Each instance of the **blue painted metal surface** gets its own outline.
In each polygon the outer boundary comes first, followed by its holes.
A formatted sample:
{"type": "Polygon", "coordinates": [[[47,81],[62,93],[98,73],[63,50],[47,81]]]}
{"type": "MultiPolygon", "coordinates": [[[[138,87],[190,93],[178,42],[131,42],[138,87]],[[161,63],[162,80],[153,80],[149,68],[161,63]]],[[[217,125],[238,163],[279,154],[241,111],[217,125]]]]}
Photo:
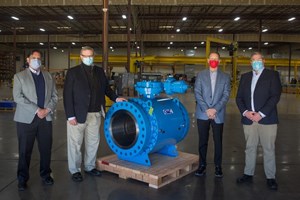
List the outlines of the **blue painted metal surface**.
{"type": "Polygon", "coordinates": [[[163,84],[160,82],[140,82],[136,84],[136,89],[142,98],[131,98],[126,102],[114,103],[107,113],[104,125],[106,141],[113,152],[117,154],[118,158],[129,161],[145,165],[150,166],[151,162],[149,158],[149,154],[156,152],[170,156],[177,156],[176,144],[185,138],[189,129],[189,119],[187,111],[177,98],[160,98],[158,96],[168,82],[168,93],[185,92],[182,88],[188,88],[181,85],[186,83],[184,82],[177,82],[175,79],[163,84]],[[178,87],[182,89],[177,89],[178,87]]]}

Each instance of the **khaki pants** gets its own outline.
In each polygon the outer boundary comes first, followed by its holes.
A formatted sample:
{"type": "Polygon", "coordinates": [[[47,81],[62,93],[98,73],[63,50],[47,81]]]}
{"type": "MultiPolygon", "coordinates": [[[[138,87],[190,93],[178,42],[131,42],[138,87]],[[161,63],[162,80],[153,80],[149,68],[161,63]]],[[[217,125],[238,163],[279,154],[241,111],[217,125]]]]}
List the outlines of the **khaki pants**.
{"type": "Polygon", "coordinates": [[[82,161],[81,148],[83,140],[84,138],[85,143],[84,166],[84,170],[89,171],[95,168],[96,158],[98,148],[100,140],[99,128],[101,124],[101,117],[99,112],[87,113],[87,118],[85,123],[79,123],[75,126],[71,125],[67,121],[67,132],[68,154],[68,165],[70,173],[73,174],[77,172],[81,172],[81,165],[82,161]]]}
{"type": "Polygon", "coordinates": [[[257,147],[260,142],[263,149],[264,170],[267,179],[275,178],[276,171],[275,154],[275,143],[277,132],[277,124],[265,125],[254,122],[252,125],[243,125],[246,143],[245,158],[245,163],[244,174],[249,175],[254,175],[256,162],[257,151],[257,147]]]}

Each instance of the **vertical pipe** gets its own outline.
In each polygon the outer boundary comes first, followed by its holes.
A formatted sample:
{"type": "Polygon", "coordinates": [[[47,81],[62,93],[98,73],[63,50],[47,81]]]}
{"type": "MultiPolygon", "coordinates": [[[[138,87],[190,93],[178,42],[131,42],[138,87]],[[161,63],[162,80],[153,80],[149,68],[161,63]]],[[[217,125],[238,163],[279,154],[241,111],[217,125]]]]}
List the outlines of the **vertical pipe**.
{"type": "Polygon", "coordinates": [[[102,40],[102,66],[105,72],[106,72],[106,76],[109,77],[110,73],[108,67],[108,16],[108,7],[109,1],[107,0],[103,0],[103,10],[102,8],[103,14],[103,23],[102,40]]]}
{"type": "Polygon", "coordinates": [[[288,85],[291,81],[291,65],[292,51],[292,45],[293,44],[289,43],[289,61],[288,76],[288,85]]]}
{"type": "Polygon", "coordinates": [[[68,69],[70,69],[70,61],[71,49],[71,45],[69,45],[68,52],[68,69]]]}
{"type": "Polygon", "coordinates": [[[126,68],[127,72],[130,72],[130,48],[131,32],[130,30],[131,26],[131,0],[128,0],[127,15],[127,64],[126,68]]]}
{"type": "Polygon", "coordinates": [[[47,65],[48,63],[47,67],[47,71],[49,72],[50,68],[50,36],[48,33],[48,42],[47,40],[48,44],[47,57],[48,60],[47,65]]]}
{"type": "Polygon", "coordinates": [[[258,47],[258,51],[261,52],[261,45],[262,31],[262,21],[260,18],[259,23],[259,36],[258,47]]]}
{"type": "MultiPolygon", "coordinates": [[[[16,45],[16,36],[17,38],[16,32],[16,28],[14,28],[13,33],[14,34],[13,41],[13,56],[12,60],[13,68],[12,74],[15,74],[16,72],[16,50],[17,52],[16,45]]],[[[12,76],[11,78],[13,78],[12,76]]]]}

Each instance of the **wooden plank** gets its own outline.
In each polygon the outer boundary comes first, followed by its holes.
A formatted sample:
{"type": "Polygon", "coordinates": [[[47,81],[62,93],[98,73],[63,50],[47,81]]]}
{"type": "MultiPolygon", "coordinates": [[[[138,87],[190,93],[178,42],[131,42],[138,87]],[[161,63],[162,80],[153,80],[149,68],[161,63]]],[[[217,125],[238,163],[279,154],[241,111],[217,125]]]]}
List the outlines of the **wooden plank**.
{"type": "Polygon", "coordinates": [[[125,179],[130,178],[150,184],[148,186],[157,189],[172,182],[177,180],[186,175],[195,171],[198,167],[198,155],[181,152],[180,151],[178,157],[170,157],[159,154],[151,154],[150,159],[153,165],[149,167],[118,159],[116,155],[112,155],[106,156],[97,160],[97,169],[114,173],[119,175],[119,177],[125,179]]]}

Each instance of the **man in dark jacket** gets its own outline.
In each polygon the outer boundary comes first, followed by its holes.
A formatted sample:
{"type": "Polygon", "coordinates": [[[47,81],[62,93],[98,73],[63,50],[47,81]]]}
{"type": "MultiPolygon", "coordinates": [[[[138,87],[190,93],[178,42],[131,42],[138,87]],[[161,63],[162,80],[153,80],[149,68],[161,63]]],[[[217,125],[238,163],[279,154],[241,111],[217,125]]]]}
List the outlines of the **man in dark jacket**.
{"type": "Polygon", "coordinates": [[[94,52],[93,48],[86,46],[81,49],[80,55],[82,62],[81,64],[70,69],[67,73],[64,88],[64,105],[67,121],[68,161],[69,170],[72,175],[72,180],[76,182],[81,182],[83,179],[81,172],[82,155],[81,154],[81,146],[84,138],[85,143],[84,170],[87,173],[94,176],[99,176],[102,174],[95,168],[96,156],[100,140],[99,128],[101,123],[101,113],[104,114],[105,102],[105,95],[109,97],[112,100],[117,102],[126,100],[118,97],[109,86],[108,82],[103,69],[93,64],[94,52]]]}
{"type": "Polygon", "coordinates": [[[237,183],[251,182],[254,175],[257,151],[257,147],[259,143],[262,144],[264,161],[264,169],[267,180],[268,187],[273,190],[277,190],[278,186],[275,179],[276,168],[275,157],[275,143],[277,131],[278,118],[277,113],[277,103],[279,102],[282,88],[278,72],[264,68],[264,60],[262,54],[258,52],[254,52],[251,57],[251,63],[253,71],[243,74],[241,78],[237,94],[236,101],[237,105],[242,116],[242,121],[246,142],[245,158],[246,158],[245,162],[244,175],[237,179],[237,183]]]}

